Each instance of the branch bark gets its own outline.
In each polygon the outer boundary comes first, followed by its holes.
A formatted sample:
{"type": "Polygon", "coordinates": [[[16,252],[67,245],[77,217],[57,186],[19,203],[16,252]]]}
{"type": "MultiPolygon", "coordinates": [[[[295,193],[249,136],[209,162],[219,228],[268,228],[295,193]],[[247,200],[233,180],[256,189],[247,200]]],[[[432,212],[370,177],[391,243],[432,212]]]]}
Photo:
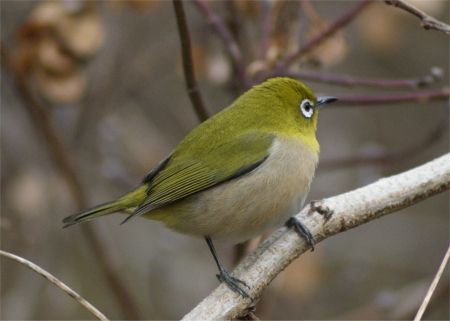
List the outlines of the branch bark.
{"type": "Polygon", "coordinates": [[[420,19],[422,27],[427,30],[431,29],[443,32],[450,36],[450,25],[440,21],[429,15],[424,12],[411,4],[405,1],[401,0],[385,0],[385,4],[397,7],[401,9],[414,15],[420,19]]]}
{"type": "Polygon", "coordinates": [[[0,251],[0,255],[7,258],[17,262],[25,266],[40,275],[59,288],[67,294],[74,299],[82,306],[100,320],[105,321],[110,320],[102,313],[90,303],[80,295],[69,287],[64,283],[54,276],[37,265],[21,257],[11,253],[1,250],[0,251]]]}
{"type": "MultiPolygon", "coordinates": [[[[342,232],[417,203],[427,198],[444,191],[450,189],[450,153],[425,164],[397,175],[385,178],[366,186],[337,196],[328,198],[304,208],[297,216],[310,230],[318,242],[338,233],[342,232]],[[331,215],[324,215],[324,208],[327,213],[331,215]]],[[[233,275],[250,285],[249,295],[254,299],[242,298],[222,284],[189,313],[183,319],[184,321],[230,319],[242,315],[252,307],[253,303],[272,280],[291,262],[309,248],[305,241],[293,231],[282,228],[265,241],[235,269],[233,275]]]]}

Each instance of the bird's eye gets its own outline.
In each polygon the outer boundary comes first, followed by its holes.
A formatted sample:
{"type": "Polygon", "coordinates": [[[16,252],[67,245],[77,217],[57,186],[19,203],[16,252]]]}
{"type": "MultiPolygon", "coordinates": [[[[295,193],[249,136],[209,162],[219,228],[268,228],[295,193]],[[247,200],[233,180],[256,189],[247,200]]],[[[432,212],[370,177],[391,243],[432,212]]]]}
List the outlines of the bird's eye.
{"type": "Polygon", "coordinates": [[[305,99],[301,101],[300,105],[300,109],[303,116],[308,119],[311,118],[314,112],[313,104],[312,104],[310,100],[306,99],[305,99]]]}

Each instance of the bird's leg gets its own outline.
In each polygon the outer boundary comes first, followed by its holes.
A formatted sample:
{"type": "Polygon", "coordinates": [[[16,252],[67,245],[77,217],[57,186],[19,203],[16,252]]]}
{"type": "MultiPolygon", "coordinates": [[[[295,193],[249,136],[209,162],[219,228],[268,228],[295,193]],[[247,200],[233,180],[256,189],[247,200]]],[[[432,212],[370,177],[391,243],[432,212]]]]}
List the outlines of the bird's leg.
{"type": "Polygon", "coordinates": [[[219,274],[216,275],[220,282],[224,282],[229,288],[240,295],[245,298],[249,298],[249,296],[243,288],[243,286],[249,289],[251,288],[243,281],[233,277],[226,271],[219,260],[217,255],[212,241],[210,237],[206,236],[205,239],[207,243],[211,253],[214,259],[219,270],[219,274]]]}
{"type": "Polygon", "coordinates": [[[315,240],[314,237],[308,228],[295,217],[291,217],[286,223],[285,225],[289,228],[293,227],[298,234],[306,240],[307,244],[311,247],[311,251],[314,251],[315,240]]]}

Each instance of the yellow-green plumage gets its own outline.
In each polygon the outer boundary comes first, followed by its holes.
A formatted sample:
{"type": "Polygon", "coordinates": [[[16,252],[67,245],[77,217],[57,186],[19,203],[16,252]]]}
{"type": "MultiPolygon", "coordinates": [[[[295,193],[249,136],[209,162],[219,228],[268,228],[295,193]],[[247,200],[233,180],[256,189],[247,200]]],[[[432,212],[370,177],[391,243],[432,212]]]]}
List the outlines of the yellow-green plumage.
{"type": "Polygon", "coordinates": [[[246,240],[277,224],[281,224],[300,209],[308,193],[318,159],[319,147],[315,134],[317,123],[318,109],[309,119],[303,116],[298,105],[307,98],[314,104],[316,100],[310,89],[297,81],[287,78],[275,78],[256,86],[241,96],[230,106],[192,130],[186,137],[160,165],[148,175],[141,186],[115,201],[69,217],[63,221],[67,226],[121,210],[163,222],[168,226],[182,233],[226,239],[237,242],[246,240]]]}

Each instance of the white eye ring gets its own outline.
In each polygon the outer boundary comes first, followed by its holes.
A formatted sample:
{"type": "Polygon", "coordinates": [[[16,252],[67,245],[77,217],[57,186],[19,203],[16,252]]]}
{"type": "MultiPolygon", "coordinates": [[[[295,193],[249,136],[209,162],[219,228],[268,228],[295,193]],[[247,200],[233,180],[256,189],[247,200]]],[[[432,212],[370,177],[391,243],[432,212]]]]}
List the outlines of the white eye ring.
{"type": "Polygon", "coordinates": [[[310,119],[312,116],[314,112],[314,110],[312,102],[308,99],[303,99],[300,105],[300,109],[302,114],[305,118],[310,119]]]}

